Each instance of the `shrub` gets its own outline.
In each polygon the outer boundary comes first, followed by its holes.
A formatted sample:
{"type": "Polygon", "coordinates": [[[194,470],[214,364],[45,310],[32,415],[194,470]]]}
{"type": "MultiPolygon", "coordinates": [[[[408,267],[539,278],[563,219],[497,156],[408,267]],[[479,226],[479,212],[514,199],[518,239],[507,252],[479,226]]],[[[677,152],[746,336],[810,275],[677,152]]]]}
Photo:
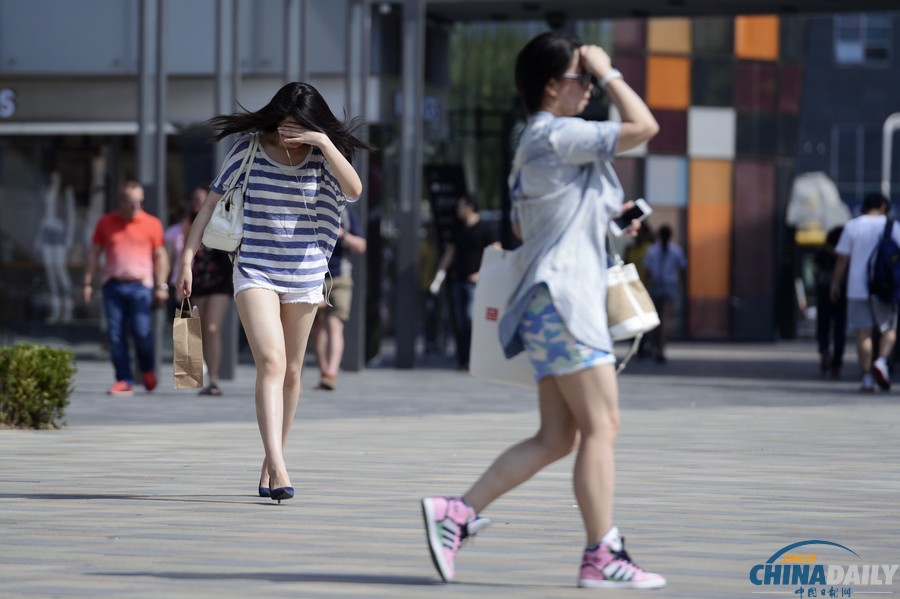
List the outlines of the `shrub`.
{"type": "Polygon", "coordinates": [[[15,427],[40,429],[45,428],[59,428],[57,421],[62,419],[73,388],[72,377],[76,371],[73,352],[39,345],[21,344],[12,347],[0,348],[0,423],[15,427]]]}

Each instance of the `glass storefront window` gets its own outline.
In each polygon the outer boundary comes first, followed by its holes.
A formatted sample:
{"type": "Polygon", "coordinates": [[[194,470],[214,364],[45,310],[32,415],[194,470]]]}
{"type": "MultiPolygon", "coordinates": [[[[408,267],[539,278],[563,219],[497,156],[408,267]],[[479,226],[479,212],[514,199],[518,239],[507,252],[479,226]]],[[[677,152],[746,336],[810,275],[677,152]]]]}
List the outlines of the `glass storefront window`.
{"type": "MultiPolygon", "coordinates": [[[[81,300],[84,269],[96,223],[103,214],[115,208],[118,188],[125,180],[135,178],[135,137],[131,135],[13,135],[0,139],[0,331],[9,341],[38,339],[99,351],[103,341],[102,303],[99,292],[88,306],[81,300]]],[[[213,147],[194,144],[187,152],[181,138],[173,135],[168,142],[168,175],[165,214],[156,214],[166,223],[177,213],[188,188],[199,174],[189,165],[210,164],[213,147]]],[[[158,212],[148,196],[144,208],[150,213],[158,212]]]]}

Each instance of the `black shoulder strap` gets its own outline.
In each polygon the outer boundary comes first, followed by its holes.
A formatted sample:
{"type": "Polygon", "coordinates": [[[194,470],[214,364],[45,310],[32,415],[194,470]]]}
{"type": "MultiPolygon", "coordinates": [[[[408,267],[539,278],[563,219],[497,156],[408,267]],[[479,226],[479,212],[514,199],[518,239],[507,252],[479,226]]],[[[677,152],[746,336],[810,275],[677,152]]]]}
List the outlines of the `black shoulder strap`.
{"type": "Polygon", "coordinates": [[[883,240],[888,239],[892,236],[893,226],[894,220],[890,217],[886,217],[886,223],[882,238],[883,240]]]}

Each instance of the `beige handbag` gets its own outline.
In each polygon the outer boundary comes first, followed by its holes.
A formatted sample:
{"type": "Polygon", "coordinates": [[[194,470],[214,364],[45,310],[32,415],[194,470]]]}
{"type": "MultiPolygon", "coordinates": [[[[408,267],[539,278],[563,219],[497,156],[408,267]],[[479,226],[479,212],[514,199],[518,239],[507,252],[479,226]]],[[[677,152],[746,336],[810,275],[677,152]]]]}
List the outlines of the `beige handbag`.
{"type": "Polygon", "coordinates": [[[660,322],[655,306],[648,292],[640,279],[635,264],[626,264],[616,255],[616,261],[607,271],[607,307],[608,327],[612,338],[616,341],[633,338],[651,331],[659,326],[660,322]]]}
{"type": "Polygon", "coordinates": [[[607,317],[610,334],[614,342],[633,338],[632,344],[626,355],[618,365],[617,372],[621,373],[638,349],[643,335],[651,331],[660,325],[660,320],[654,304],[647,290],[641,281],[635,265],[631,263],[625,264],[614,248],[612,243],[608,246],[613,247],[614,263],[607,270],[607,317]]]}

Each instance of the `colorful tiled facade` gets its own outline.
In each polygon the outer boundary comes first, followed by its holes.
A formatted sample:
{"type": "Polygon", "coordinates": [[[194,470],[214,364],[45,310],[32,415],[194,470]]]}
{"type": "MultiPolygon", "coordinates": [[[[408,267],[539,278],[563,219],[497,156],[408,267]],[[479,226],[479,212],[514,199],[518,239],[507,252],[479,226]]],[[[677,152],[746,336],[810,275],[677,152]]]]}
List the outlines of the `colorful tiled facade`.
{"type": "Polygon", "coordinates": [[[655,229],[666,223],[673,228],[675,241],[687,249],[689,266],[681,315],[681,333],[691,338],[775,338],[776,225],[776,164],[791,170],[796,142],[796,119],[802,86],[802,63],[795,57],[785,57],[781,51],[781,18],[767,15],[697,19],[673,18],[621,21],[614,23],[613,61],[637,91],[643,94],[661,126],[660,134],[645,147],[616,161],[628,197],[646,197],[656,210],[648,223],[655,229]]]}

